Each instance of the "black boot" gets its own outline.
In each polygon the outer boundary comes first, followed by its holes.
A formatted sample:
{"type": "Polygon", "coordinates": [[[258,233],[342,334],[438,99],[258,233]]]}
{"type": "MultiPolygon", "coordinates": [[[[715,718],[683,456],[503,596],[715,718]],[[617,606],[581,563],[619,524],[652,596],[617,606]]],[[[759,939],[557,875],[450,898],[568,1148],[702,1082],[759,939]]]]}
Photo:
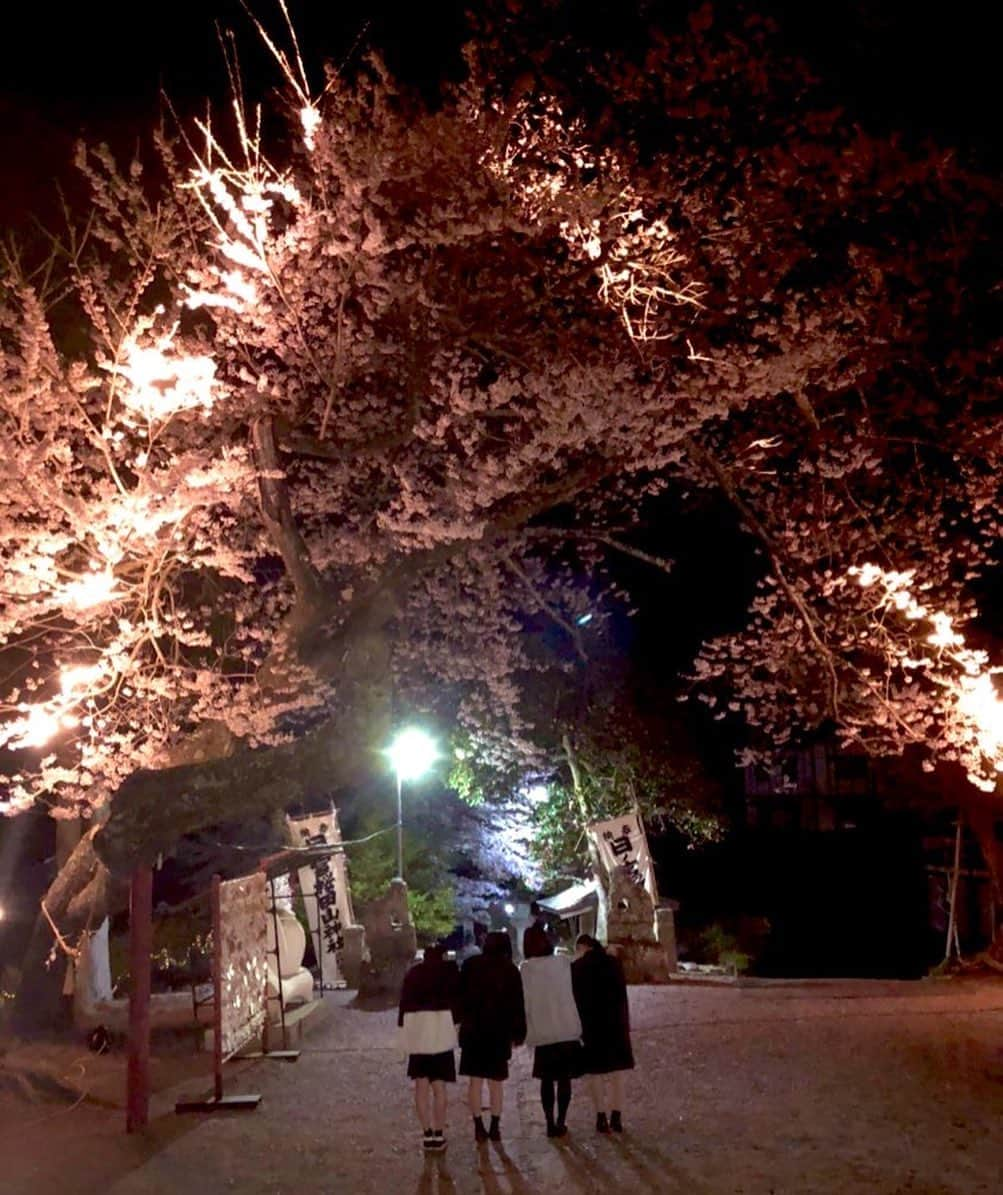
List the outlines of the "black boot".
{"type": "Polygon", "coordinates": [[[613,1132],[620,1133],[624,1132],[622,1123],[621,1112],[618,1110],[613,1110],[610,1115],[610,1127],[613,1132]]]}
{"type": "Polygon", "coordinates": [[[501,1142],[500,1125],[500,1116],[491,1115],[490,1126],[488,1133],[488,1139],[495,1142],[501,1142]]]}
{"type": "Polygon", "coordinates": [[[610,1131],[610,1126],[605,1112],[598,1112],[596,1120],[596,1132],[602,1134],[608,1134],[610,1131]]]}
{"type": "Polygon", "coordinates": [[[474,1117],[475,1142],[482,1143],[488,1141],[488,1134],[484,1127],[482,1119],[479,1115],[474,1117]]]}

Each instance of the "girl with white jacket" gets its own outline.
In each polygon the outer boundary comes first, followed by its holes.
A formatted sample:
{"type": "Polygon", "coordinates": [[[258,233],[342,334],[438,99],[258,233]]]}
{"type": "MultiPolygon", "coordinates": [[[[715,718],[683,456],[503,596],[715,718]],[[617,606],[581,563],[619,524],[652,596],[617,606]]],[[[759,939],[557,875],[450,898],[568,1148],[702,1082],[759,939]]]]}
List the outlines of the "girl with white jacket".
{"type": "Polygon", "coordinates": [[[567,1133],[566,1118],[571,1099],[571,1080],[582,1075],[581,1025],[572,989],[571,960],[567,955],[554,955],[552,943],[542,941],[537,948],[543,953],[526,959],[521,966],[527,1025],[526,1044],[534,1046],[533,1076],[540,1079],[541,1102],[546,1120],[548,1138],[562,1137],[567,1133]]]}
{"type": "Polygon", "coordinates": [[[456,1081],[454,1050],[457,1043],[455,1023],[458,1018],[459,972],[455,962],[445,960],[445,947],[434,945],[425,948],[423,960],[408,971],[402,986],[398,1019],[403,1047],[408,1056],[407,1074],[415,1083],[415,1108],[423,1133],[423,1148],[427,1151],[442,1151],[446,1146],[444,1133],[447,1101],[445,1084],[456,1081]]]}

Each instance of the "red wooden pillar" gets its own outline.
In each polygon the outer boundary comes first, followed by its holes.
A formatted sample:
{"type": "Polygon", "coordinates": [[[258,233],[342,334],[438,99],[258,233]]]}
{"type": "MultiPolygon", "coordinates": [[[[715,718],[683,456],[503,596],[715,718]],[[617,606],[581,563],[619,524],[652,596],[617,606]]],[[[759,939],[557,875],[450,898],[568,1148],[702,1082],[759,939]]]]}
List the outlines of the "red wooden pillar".
{"type": "Polygon", "coordinates": [[[127,1132],[135,1132],[146,1127],[148,1120],[150,1085],[149,1063],[150,1057],[150,1012],[152,933],[152,868],[142,864],[134,869],[131,879],[129,953],[131,983],[129,1005],[127,1078],[127,1132]]]}

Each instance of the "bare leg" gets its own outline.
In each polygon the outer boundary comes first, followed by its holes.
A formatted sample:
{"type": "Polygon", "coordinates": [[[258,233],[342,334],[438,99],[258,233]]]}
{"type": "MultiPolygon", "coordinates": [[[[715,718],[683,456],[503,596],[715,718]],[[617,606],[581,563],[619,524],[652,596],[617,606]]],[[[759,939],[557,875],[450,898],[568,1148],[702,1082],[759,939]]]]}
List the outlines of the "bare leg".
{"type": "Polygon", "coordinates": [[[447,1100],[446,1083],[440,1080],[431,1081],[431,1128],[438,1132],[444,1131],[446,1118],[447,1100]]]}
{"type": "Polygon", "coordinates": [[[419,1078],[415,1080],[414,1095],[416,1113],[422,1129],[426,1131],[431,1128],[431,1096],[429,1079],[419,1078]]]}
{"type": "Polygon", "coordinates": [[[472,1076],[469,1078],[468,1097],[468,1105],[471,1115],[475,1118],[480,1117],[482,1109],[483,1087],[483,1078],[472,1076]]]}
{"type": "Polygon", "coordinates": [[[503,1109],[503,1082],[499,1080],[488,1080],[488,1085],[490,1108],[491,1116],[500,1117],[503,1109]]]}
{"type": "Polygon", "coordinates": [[[610,1097],[610,1104],[611,1110],[618,1111],[622,1111],[624,1107],[624,1084],[625,1072],[621,1071],[617,1071],[609,1075],[610,1097]]]}

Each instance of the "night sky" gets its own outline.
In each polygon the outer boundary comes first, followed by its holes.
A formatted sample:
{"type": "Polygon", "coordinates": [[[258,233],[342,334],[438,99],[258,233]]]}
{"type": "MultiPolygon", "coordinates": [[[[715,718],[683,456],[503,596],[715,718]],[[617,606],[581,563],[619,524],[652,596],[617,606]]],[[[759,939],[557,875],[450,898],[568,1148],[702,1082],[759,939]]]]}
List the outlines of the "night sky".
{"type": "MultiPolygon", "coordinates": [[[[109,140],[122,150],[132,147],[158,111],[158,92],[164,87],[181,113],[191,113],[207,95],[219,101],[226,92],[216,22],[237,32],[244,75],[253,96],[275,79],[238,0],[177,0],[160,8],[110,0],[103,3],[60,6],[58,18],[47,5],[19,3],[13,16],[5,14],[6,51],[0,71],[0,144],[5,182],[0,194],[0,224],[22,223],[29,209],[47,210],[54,180],[69,177],[68,159],[75,136],[109,140]]],[[[898,0],[849,0],[827,5],[806,5],[795,0],[766,0],[744,7],[776,16],[784,43],[810,62],[828,95],[854,119],[921,138],[927,136],[983,158],[992,152],[995,40],[988,35],[989,6],[972,1],[928,8],[898,0]]],[[[424,83],[455,70],[464,23],[461,3],[325,2],[294,0],[290,6],[313,77],[319,80],[324,59],[340,64],[371,47],[379,47],[395,70],[424,83]]],[[[574,6],[575,35],[598,46],[637,35],[646,23],[675,24],[688,7],[675,2],[634,5],[585,0],[574,6]],[[637,9],[645,14],[633,22],[623,16],[637,9]]],[[[262,0],[253,7],[276,29],[274,0],[262,0]]]]}

